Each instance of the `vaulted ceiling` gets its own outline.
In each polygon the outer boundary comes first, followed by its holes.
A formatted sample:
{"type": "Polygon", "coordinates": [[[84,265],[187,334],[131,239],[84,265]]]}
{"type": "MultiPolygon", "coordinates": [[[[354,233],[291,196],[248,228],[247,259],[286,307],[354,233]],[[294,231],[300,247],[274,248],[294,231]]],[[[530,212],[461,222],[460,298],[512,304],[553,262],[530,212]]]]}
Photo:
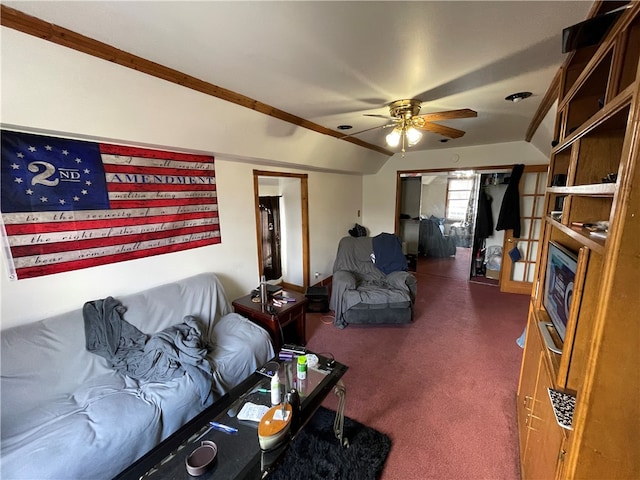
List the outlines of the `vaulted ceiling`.
{"type": "Polygon", "coordinates": [[[585,1],[442,1],[438,2],[364,1],[231,1],[6,1],[2,4],[220,88],[232,102],[235,91],[250,109],[259,104],[264,113],[291,116],[292,121],[333,131],[338,136],[369,130],[353,138],[393,153],[384,143],[388,129],[374,128],[387,124],[388,104],[396,99],[417,98],[423,102],[420,114],[468,107],[478,112],[477,118],[447,120],[440,123],[466,132],[465,136],[442,143],[443,136],[428,132],[412,150],[478,145],[523,140],[539,106],[564,57],[561,51],[561,30],[586,18],[593,4],[585,1]],[[506,96],[519,91],[533,92],[530,98],[517,103],[504,101],[506,96]],[[340,124],[353,126],[350,130],[338,131],[340,124]]]}

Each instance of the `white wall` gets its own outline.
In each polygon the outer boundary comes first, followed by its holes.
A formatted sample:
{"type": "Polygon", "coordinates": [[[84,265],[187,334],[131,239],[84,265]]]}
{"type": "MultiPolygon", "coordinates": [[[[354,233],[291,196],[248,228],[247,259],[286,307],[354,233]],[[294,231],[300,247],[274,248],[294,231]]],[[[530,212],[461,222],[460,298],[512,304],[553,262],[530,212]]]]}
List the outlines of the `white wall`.
{"type": "Polygon", "coordinates": [[[395,223],[396,185],[397,171],[415,171],[433,169],[466,169],[481,166],[496,166],[520,164],[548,164],[550,159],[529,143],[523,141],[499,144],[483,145],[474,147],[454,148],[448,148],[436,150],[407,152],[404,158],[399,154],[392,156],[375,175],[365,175],[363,186],[363,203],[365,207],[363,219],[363,225],[369,229],[372,236],[382,232],[393,232],[395,223]]]}
{"type": "Polygon", "coordinates": [[[216,157],[216,172],[222,244],[44,277],[9,282],[4,257],[0,265],[0,328],[6,328],[82,307],[85,301],[130,293],[206,271],[218,273],[230,299],[247,294],[258,282],[257,250],[254,211],[253,169],[309,173],[310,271],[322,273],[314,282],[330,276],[338,240],[359,220],[357,212],[362,210],[362,176],[344,172],[375,170],[384,156],[330,137],[290,126],[266,116],[14,31],[2,27],[1,62],[1,121],[4,128],[17,127],[23,130],[87,139],[210,154],[216,157]],[[319,158],[334,171],[318,171],[319,158]]]}
{"type": "Polygon", "coordinates": [[[440,218],[446,218],[447,191],[448,175],[440,175],[438,176],[422,176],[422,189],[420,213],[421,217],[426,218],[433,216],[440,218]]]}
{"type": "Polygon", "coordinates": [[[349,235],[348,230],[354,227],[355,222],[362,224],[362,176],[337,175],[321,173],[312,175],[317,181],[311,182],[311,174],[308,188],[309,192],[310,278],[312,284],[318,281],[331,276],[339,239],[349,235]],[[316,271],[320,276],[315,276],[316,271]]]}

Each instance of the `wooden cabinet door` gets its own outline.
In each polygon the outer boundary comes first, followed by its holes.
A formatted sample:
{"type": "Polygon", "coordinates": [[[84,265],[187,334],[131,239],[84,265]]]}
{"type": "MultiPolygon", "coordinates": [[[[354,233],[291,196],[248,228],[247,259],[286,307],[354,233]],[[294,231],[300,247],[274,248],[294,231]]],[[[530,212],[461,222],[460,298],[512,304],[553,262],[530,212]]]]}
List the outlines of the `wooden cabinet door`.
{"type": "Polygon", "coordinates": [[[525,416],[526,440],[522,457],[522,474],[523,480],[540,478],[533,475],[538,469],[536,464],[538,460],[537,458],[542,447],[542,432],[544,425],[544,419],[538,416],[540,408],[535,405],[540,402],[539,395],[542,381],[540,377],[542,365],[544,361],[542,352],[539,348],[536,353],[536,372],[535,376],[536,380],[532,397],[529,401],[530,406],[525,416]]]}
{"type": "Polygon", "coordinates": [[[562,428],[557,424],[549,397],[547,388],[553,385],[551,375],[546,366],[545,354],[542,349],[539,354],[539,361],[536,388],[531,413],[527,420],[528,434],[522,466],[523,480],[546,480],[556,478],[559,456],[563,445],[564,435],[562,428]]]}
{"type": "Polygon", "coordinates": [[[535,321],[530,319],[527,329],[526,338],[521,369],[520,382],[518,390],[517,405],[519,440],[521,459],[524,463],[524,456],[529,430],[528,426],[533,406],[535,391],[538,380],[539,371],[541,346],[537,335],[535,321]]]}

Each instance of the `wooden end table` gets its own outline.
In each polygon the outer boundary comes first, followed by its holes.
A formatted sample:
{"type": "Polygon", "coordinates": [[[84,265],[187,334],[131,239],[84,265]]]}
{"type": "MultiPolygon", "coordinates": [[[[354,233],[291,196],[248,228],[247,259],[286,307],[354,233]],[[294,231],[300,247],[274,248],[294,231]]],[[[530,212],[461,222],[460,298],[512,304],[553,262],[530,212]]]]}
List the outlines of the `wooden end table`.
{"type": "Polygon", "coordinates": [[[276,353],[284,343],[292,343],[304,346],[306,342],[306,309],[307,299],[304,294],[286,290],[282,295],[288,298],[292,298],[296,301],[286,303],[279,307],[273,305],[271,301],[267,304],[252,301],[251,295],[246,295],[233,301],[232,304],[235,312],[249,319],[267,330],[272,339],[276,353]],[[295,338],[289,338],[286,334],[291,330],[295,330],[295,338]],[[269,313],[268,306],[274,307],[275,313],[269,313]]]}

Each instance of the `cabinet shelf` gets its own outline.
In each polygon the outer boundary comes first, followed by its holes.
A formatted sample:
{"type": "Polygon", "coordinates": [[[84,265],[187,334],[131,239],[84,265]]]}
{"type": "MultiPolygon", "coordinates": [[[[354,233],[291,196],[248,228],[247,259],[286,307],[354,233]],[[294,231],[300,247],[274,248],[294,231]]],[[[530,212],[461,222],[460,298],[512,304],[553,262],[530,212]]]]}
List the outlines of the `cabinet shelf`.
{"type": "Polygon", "coordinates": [[[616,191],[617,187],[615,183],[605,183],[601,184],[583,185],[567,187],[549,187],[547,190],[548,193],[562,195],[576,195],[583,196],[606,197],[613,197],[616,191]]]}
{"type": "Polygon", "coordinates": [[[585,246],[597,253],[601,255],[604,254],[606,239],[601,238],[591,235],[589,231],[584,228],[564,225],[554,220],[550,217],[546,217],[547,222],[555,228],[567,235],[580,244],[585,246]]]}
{"type": "Polygon", "coordinates": [[[637,87],[635,80],[614,98],[572,131],[565,136],[564,140],[560,142],[557,146],[552,149],[552,155],[560,152],[585,135],[592,130],[598,127],[615,115],[621,110],[629,105],[633,98],[634,93],[637,87]]]}
{"type": "MultiPolygon", "coordinates": [[[[560,364],[562,355],[554,352],[546,347],[542,349],[547,367],[552,375],[552,386],[557,387],[556,379],[560,368],[560,364]]],[[[537,308],[532,305],[531,314],[533,322],[533,326],[537,326],[539,324],[550,324],[552,321],[543,307],[537,308]]],[[[540,331],[539,328],[533,328],[532,330],[537,339],[537,343],[544,347],[544,340],[540,331]]],[[[552,335],[554,343],[561,346],[562,342],[555,331],[550,335],[552,335]]]]}
{"type": "Polygon", "coordinates": [[[604,46],[603,44],[595,53],[587,63],[565,94],[558,105],[558,110],[568,108],[571,102],[586,97],[601,96],[603,101],[607,86],[608,74],[611,65],[612,57],[612,49],[610,45],[604,46]]]}

